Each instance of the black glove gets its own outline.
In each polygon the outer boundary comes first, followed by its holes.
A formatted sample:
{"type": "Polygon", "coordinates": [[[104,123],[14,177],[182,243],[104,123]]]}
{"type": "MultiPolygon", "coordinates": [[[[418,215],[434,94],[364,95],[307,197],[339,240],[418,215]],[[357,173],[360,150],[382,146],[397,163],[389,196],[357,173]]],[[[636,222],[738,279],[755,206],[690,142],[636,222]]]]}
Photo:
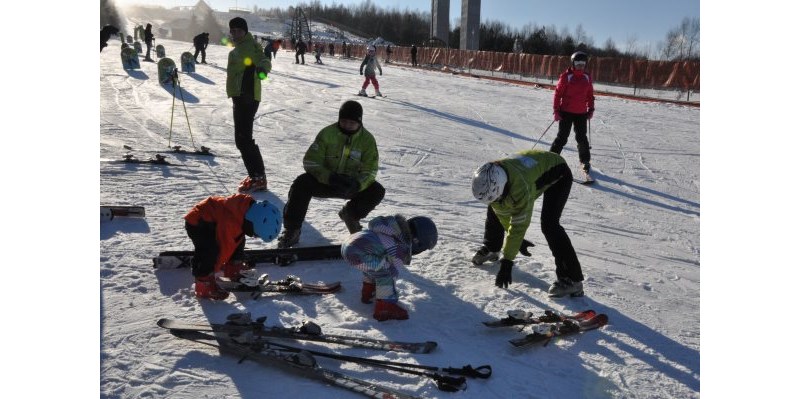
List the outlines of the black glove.
{"type": "Polygon", "coordinates": [[[359,187],[358,181],[354,178],[350,176],[336,173],[332,173],[329,178],[329,185],[341,195],[348,197],[356,193],[359,187]]]}
{"type": "Polygon", "coordinates": [[[501,265],[500,270],[496,276],[495,285],[500,288],[507,288],[510,283],[512,283],[511,271],[513,265],[513,261],[505,259],[502,259],[500,263],[501,265]]]}
{"type": "Polygon", "coordinates": [[[527,240],[523,239],[523,240],[520,246],[519,252],[523,255],[528,257],[532,256],[528,249],[530,247],[536,246],[533,243],[527,240]]]}

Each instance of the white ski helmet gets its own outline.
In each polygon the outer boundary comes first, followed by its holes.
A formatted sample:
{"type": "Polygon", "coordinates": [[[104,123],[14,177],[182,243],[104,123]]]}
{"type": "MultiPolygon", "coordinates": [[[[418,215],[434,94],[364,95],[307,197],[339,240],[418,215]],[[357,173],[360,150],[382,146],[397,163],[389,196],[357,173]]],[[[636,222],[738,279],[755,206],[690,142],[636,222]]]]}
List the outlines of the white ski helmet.
{"type": "Polygon", "coordinates": [[[501,166],[493,162],[490,162],[483,165],[474,172],[472,183],[472,190],[474,197],[484,204],[489,204],[501,197],[508,179],[507,173],[501,166]]]}

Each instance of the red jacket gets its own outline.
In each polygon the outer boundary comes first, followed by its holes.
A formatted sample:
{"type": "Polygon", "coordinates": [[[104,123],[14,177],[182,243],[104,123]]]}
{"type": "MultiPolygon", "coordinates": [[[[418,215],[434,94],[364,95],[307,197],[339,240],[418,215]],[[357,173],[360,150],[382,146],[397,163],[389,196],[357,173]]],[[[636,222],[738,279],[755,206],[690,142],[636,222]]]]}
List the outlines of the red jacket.
{"type": "Polygon", "coordinates": [[[562,111],[577,114],[585,114],[590,111],[594,111],[594,105],[593,84],[590,76],[587,72],[573,70],[573,68],[568,68],[565,72],[561,74],[555,90],[553,107],[555,111],[562,111]]]}
{"type": "Polygon", "coordinates": [[[246,212],[255,201],[251,196],[244,194],[235,194],[228,197],[211,196],[196,205],[183,217],[189,224],[196,225],[201,221],[216,223],[216,241],[218,245],[219,254],[215,264],[215,271],[220,271],[222,265],[229,261],[236,249],[244,240],[245,235],[242,228],[246,212]]]}

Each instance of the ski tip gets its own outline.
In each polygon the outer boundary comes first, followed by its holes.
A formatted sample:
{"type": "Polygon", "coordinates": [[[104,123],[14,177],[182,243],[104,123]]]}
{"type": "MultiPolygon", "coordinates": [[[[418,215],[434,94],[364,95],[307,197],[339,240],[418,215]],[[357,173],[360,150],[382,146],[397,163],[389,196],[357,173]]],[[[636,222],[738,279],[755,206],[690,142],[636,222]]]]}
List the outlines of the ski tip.
{"type": "Polygon", "coordinates": [[[597,327],[601,327],[607,325],[608,323],[608,316],[605,314],[599,314],[589,320],[589,322],[590,322],[597,325],[597,327]]]}
{"type": "Polygon", "coordinates": [[[169,324],[170,320],[166,318],[162,318],[158,320],[157,323],[158,326],[163,328],[167,328],[166,326],[169,324]]]}
{"type": "Polygon", "coordinates": [[[423,347],[422,351],[419,353],[429,353],[438,347],[438,343],[433,341],[427,341],[423,347]]]}

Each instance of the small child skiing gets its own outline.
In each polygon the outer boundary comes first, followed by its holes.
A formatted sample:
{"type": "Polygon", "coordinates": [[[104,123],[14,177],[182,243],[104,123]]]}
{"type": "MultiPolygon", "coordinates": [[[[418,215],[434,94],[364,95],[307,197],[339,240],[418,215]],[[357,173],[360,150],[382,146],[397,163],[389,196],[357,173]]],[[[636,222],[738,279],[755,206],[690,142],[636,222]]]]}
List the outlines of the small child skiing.
{"type": "Polygon", "coordinates": [[[377,216],[369,222],[367,229],[352,234],[342,245],[342,257],[352,266],[364,273],[361,294],[361,302],[367,304],[375,300],[373,317],[379,321],[408,319],[408,312],[397,304],[398,296],[395,286],[399,266],[410,264],[412,256],[435,247],[438,239],[437,227],[429,217],[414,217],[407,219],[401,215],[394,216],[377,216]]]}
{"type": "Polygon", "coordinates": [[[369,46],[368,53],[365,57],[360,66],[360,74],[365,76],[365,79],[363,83],[362,88],[358,95],[363,96],[367,96],[366,91],[365,91],[371,81],[375,89],[375,95],[378,96],[383,96],[382,95],[379,89],[379,84],[376,78],[375,69],[377,68],[382,77],[382,68],[376,56],[376,51],[374,46],[369,46]]]}
{"type": "Polygon", "coordinates": [[[226,299],[229,294],[218,286],[215,274],[222,272],[225,278],[238,279],[242,270],[250,267],[243,260],[244,254],[245,236],[257,236],[267,243],[276,238],[281,229],[282,219],[281,210],[266,201],[258,202],[248,194],[235,194],[227,197],[211,196],[195,205],[184,217],[186,230],[195,247],[192,263],[192,273],[195,278],[195,293],[198,298],[207,298],[218,300],[226,299]]]}
{"type": "Polygon", "coordinates": [[[322,49],[322,45],[318,43],[318,44],[315,45],[314,54],[315,52],[315,63],[318,64],[323,64],[321,59],[322,49]]]}

